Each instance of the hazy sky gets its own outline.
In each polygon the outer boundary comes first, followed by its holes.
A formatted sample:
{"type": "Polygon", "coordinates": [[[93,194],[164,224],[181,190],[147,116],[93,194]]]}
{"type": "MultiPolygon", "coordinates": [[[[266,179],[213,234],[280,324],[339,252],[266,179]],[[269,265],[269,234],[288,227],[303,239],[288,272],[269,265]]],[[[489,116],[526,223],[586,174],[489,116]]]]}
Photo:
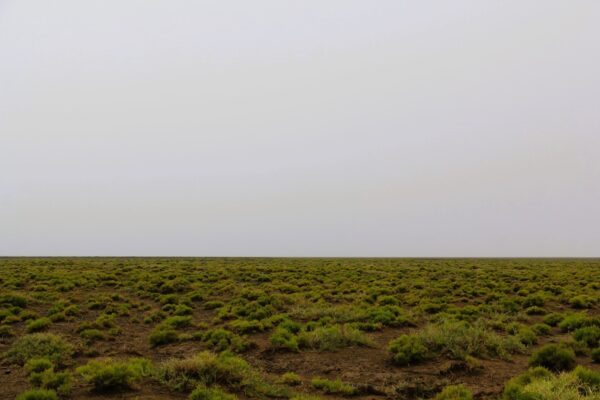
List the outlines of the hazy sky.
{"type": "Polygon", "coordinates": [[[0,255],[463,256],[600,256],[600,1],[593,0],[352,1],[348,0],[262,1],[104,0],[0,1],[0,255]]]}

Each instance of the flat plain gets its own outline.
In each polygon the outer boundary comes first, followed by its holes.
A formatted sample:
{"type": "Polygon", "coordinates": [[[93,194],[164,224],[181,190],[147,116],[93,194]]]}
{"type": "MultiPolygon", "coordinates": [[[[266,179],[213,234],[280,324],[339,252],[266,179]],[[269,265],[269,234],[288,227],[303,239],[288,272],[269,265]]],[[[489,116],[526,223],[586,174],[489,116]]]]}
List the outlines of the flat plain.
{"type": "Polygon", "coordinates": [[[39,400],[70,399],[161,399],[221,400],[274,398],[299,400],[352,398],[359,399],[600,399],[600,259],[381,259],[287,258],[1,258],[0,263],[0,399],[39,400]]]}

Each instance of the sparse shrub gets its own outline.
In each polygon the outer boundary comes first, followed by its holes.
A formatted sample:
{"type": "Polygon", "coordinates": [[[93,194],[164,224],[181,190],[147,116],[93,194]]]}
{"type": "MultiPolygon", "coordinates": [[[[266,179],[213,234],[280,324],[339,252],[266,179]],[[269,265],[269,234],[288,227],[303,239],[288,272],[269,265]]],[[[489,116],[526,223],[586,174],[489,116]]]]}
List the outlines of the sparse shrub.
{"type": "MultiPolygon", "coordinates": [[[[411,336],[419,338],[410,340],[403,339],[405,345],[401,346],[406,349],[408,358],[421,358],[438,354],[443,354],[454,359],[464,359],[468,355],[480,357],[505,357],[509,354],[523,351],[523,345],[514,337],[502,337],[480,324],[471,324],[465,321],[442,321],[441,323],[431,324],[411,336]],[[410,351],[411,347],[417,351],[410,351]]],[[[396,362],[406,363],[407,356],[402,356],[403,351],[395,351],[390,347],[396,362]]]]}
{"type": "Polygon", "coordinates": [[[49,318],[45,317],[44,317],[29,321],[27,324],[26,330],[31,333],[34,332],[38,332],[46,329],[50,326],[52,322],[49,318]]]}
{"type": "Polygon", "coordinates": [[[344,396],[348,396],[356,394],[357,392],[356,388],[351,385],[345,383],[338,379],[336,380],[331,380],[319,378],[315,378],[311,380],[311,384],[315,389],[321,390],[327,394],[338,394],[344,396]]]}
{"type": "Polygon", "coordinates": [[[162,329],[180,329],[186,327],[192,326],[192,318],[189,316],[185,316],[177,315],[169,317],[162,321],[161,326],[162,329]]]}
{"type": "Polygon", "coordinates": [[[58,400],[58,397],[55,391],[51,390],[41,389],[31,389],[19,395],[16,400],[58,400]]]}
{"type": "Polygon", "coordinates": [[[537,398],[525,393],[525,389],[531,382],[539,380],[548,380],[553,377],[552,373],[545,368],[542,367],[530,368],[526,373],[510,379],[505,386],[503,393],[503,398],[507,400],[533,400],[537,398]]]}
{"type": "Polygon", "coordinates": [[[29,381],[35,386],[44,389],[54,390],[61,395],[68,395],[71,390],[71,385],[72,377],[70,372],[55,372],[53,367],[51,367],[39,372],[31,372],[29,376],[29,381]]]}
{"type": "Polygon", "coordinates": [[[453,385],[445,387],[439,394],[434,397],[434,400],[472,400],[473,397],[471,392],[463,385],[453,385]]]}
{"type": "Polygon", "coordinates": [[[200,384],[193,390],[188,399],[191,400],[236,400],[237,398],[235,395],[228,393],[217,387],[208,387],[202,384],[200,384]]]}
{"type": "Polygon", "coordinates": [[[595,363],[600,363],[600,347],[593,350],[592,349],[591,355],[592,361],[595,363]]]}
{"type": "Polygon", "coordinates": [[[430,357],[428,350],[419,337],[411,335],[401,335],[389,343],[388,349],[392,354],[392,358],[395,363],[399,365],[408,365],[422,361],[430,357]]]}
{"type": "Polygon", "coordinates": [[[542,336],[546,336],[546,335],[550,334],[552,327],[544,323],[537,323],[539,324],[534,324],[531,328],[535,334],[542,336]]]}
{"type": "Polygon", "coordinates": [[[289,399],[292,400],[322,400],[320,397],[311,395],[303,394],[296,394],[289,399]]]}
{"type": "Polygon", "coordinates": [[[211,310],[220,308],[224,306],[225,304],[224,302],[220,301],[208,301],[204,303],[204,308],[208,310],[211,310]]]}
{"type": "Polygon", "coordinates": [[[547,370],[540,367],[530,370],[526,373],[510,380],[506,385],[503,394],[503,398],[507,400],[597,400],[599,395],[598,389],[600,388],[600,374],[580,366],[571,372],[564,372],[558,375],[554,375],[547,370]]]}
{"type": "Polygon", "coordinates": [[[80,336],[90,342],[92,341],[105,339],[105,335],[103,331],[96,329],[86,329],[80,332],[80,336]]]}
{"type": "Polygon", "coordinates": [[[554,313],[550,313],[545,316],[543,320],[544,323],[552,327],[557,326],[564,318],[564,316],[560,314],[554,313]]]}
{"type": "Polygon", "coordinates": [[[179,336],[175,330],[171,329],[155,329],[150,335],[149,339],[152,346],[154,347],[178,341],[179,336]]]}
{"type": "Polygon", "coordinates": [[[57,364],[61,364],[73,354],[73,347],[60,336],[47,333],[35,333],[23,336],[18,339],[5,354],[6,360],[11,363],[16,363],[22,365],[32,358],[40,358],[44,357],[57,364]]]}
{"type": "Polygon", "coordinates": [[[591,308],[597,303],[596,299],[590,296],[586,295],[580,295],[570,298],[569,300],[569,304],[574,308],[579,309],[587,309],[591,308]]]}
{"type": "Polygon", "coordinates": [[[530,307],[535,306],[540,307],[544,306],[545,302],[545,298],[542,294],[538,293],[527,296],[524,300],[523,303],[524,307],[530,307]]]}
{"type": "Polygon", "coordinates": [[[218,355],[211,352],[205,351],[190,358],[182,359],[172,359],[165,362],[158,367],[156,375],[160,382],[173,390],[182,391],[191,390],[199,384],[213,385],[211,384],[232,385],[240,384],[245,379],[249,377],[251,370],[249,365],[246,361],[227,352],[218,355]]]}
{"type": "Polygon", "coordinates": [[[582,313],[576,313],[565,316],[558,326],[564,331],[572,331],[578,328],[580,328],[589,324],[588,316],[582,313]]]}
{"type": "Polygon", "coordinates": [[[573,334],[574,339],[585,344],[587,346],[591,348],[597,347],[600,342],[600,328],[596,326],[588,326],[579,328],[574,331],[573,334]]]}
{"type": "Polygon", "coordinates": [[[222,328],[208,330],[200,334],[200,339],[206,343],[211,345],[215,350],[220,351],[226,350],[228,349],[234,352],[238,353],[246,351],[253,347],[253,344],[248,341],[244,338],[232,332],[222,328]]]}
{"type": "Polygon", "coordinates": [[[282,374],[279,380],[282,383],[291,386],[295,386],[299,385],[303,382],[302,381],[301,377],[297,374],[293,372],[287,372],[283,374],[282,374]]]}
{"type": "Polygon", "coordinates": [[[139,380],[144,376],[148,375],[150,371],[150,361],[143,359],[136,358],[125,361],[118,361],[110,359],[96,360],[92,360],[85,365],[76,369],[77,373],[81,374],[85,381],[93,385],[94,390],[101,391],[111,391],[128,388],[135,382],[139,380]]]}
{"type": "Polygon", "coordinates": [[[574,351],[564,345],[549,344],[534,352],[529,361],[529,366],[540,366],[555,371],[561,371],[573,369],[576,361],[574,351]]]}
{"type": "Polygon", "coordinates": [[[25,366],[25,370],[29,373],[38,373],[53,368],[53,364],[49,359],[45,358],[33,358],[26,362],[25,366]]]}
{"type": "Polygon", "coordinates": [[[271,346],[277,349],[287,349],[293,351],[299,351],[299,346],[297,336],[293,333],[286,329],[282,327],[277,327],[273,333],[270,338],[270,342],[271,346]]]}
{"type": "Polygon", "coordinates": [[[533,330],[528,327],[521,327],[519,330],[517,337],[519,338],[520,342],[527,346],[530,346],[536,343],[537,343],[537,336],[533,330]]]}
{"type": "Polygon", "coordinates": [[[588,348],[586,344],[582,342],[577,341],[573,339],[568,339],[562,342],[561,343],[561,344],[573,350],[576,355],[579,356],[583,356],[587,354],[588,348]]]}
{"type": "Polygon", "coordinates": [[[336,325],[327,327],[319,327],[311,331],[303,331],[298,334],[298,343],[301,348],[309,348],[318,349],[324,351],[329,351],[356,345],[361,346],[371,346],[372,342],[363,332],[349,325],[336,325]]]}
{"type": "Polygon", "coordinates": [[[185,316],[190,315],[193,313],[193,309],[187,305],[183,304],[178,304],[180,305],[177,305],[174,311],[174,314],[177,316],[185,316]]]}
{"type": "Polygon", "coordinates": [[[545,309],[541,307],[537,306],[531,306],[526,309],[525,312],[528,315],[545,315],[546,313],[545,309]]]}
{"type": "Polygon", "coordinates": [[[1,294],[0,297],[0,305],[13,306],[22,308],[26,307],[28,302],[26,297],[22,296],[18,294],[11,293],[7,293],[5,294],[1,294]]]}
{"type": "Polygon", "coordinates": [[[582,384],[583,387],[593,390],[597,391],[600,387],[600,372],[593,371],[582,366],[577,366],[573,372],[573,373],[578,379],[582,384]]]}
{"type": "Polygon", "coordinates": [[[10,326],[8,325],[0,325],[0,338],[6,338],[14,336],[14,335],[10,326]]]}

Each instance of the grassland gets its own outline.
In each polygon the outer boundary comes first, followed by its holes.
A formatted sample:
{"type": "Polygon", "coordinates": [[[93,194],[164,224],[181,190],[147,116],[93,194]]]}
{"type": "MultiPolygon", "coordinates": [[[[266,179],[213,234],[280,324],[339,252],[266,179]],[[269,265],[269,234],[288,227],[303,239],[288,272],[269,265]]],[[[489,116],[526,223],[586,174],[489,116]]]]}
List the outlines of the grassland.
{"type": "Polygon", "coordinates": [[[311,400],[320,398],[393,399],[600,399],[600,260],[380,259],[84,258],[0,258],[0,399],[39,400],[72,399],[189,399],[193,400],[276,399],[311,400]]]}

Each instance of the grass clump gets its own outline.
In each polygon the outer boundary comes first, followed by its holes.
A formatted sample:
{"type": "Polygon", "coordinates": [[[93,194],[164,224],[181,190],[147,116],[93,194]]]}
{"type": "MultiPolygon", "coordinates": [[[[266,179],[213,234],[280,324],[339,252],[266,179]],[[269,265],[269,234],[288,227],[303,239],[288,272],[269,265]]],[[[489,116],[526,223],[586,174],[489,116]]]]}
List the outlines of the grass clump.
{"type": "Polygon", "coordinates": [[[161,383],[173,390],[180,391],[187,391],[191,390],[200,384],[209,385],[215,384],[226,385],[240,385],[244,380],[250,376],[251,368],[246,361],[227,352],[218,355],[209,351],[205,351],[190,358],[182,359],[172,359],[165,362],[157,368],[156,377],[161,383]]]}
{"type": "Polygon", "coordinates": [[[283,374],[282,374],[278,381],[281,383],[290,386],[296,386],[301,385],[302,381],[301,377],[297,374],[293,372],[287,372],[283,374]]]}
{"type": "Polygon", "coordinates": [[[58,400],[58,397],[55,391],[51,390],[41,389],[31,389],[17,396],[16,400],[58,400]]]}
{"type": "Polygon", "coordinates": [[[502,337],[486,328],[481,324],[471,324],[465,321],[444,321],[440,323],[428,325],[422,330],[410,335],[402,335],[389,343],[389,348],[394,362],[400,365],[407,365],[428,359],[440,354],[451,358],[464,360],[468,356],[481,357],[499,357],[504,358],[513,353],[522,352],[524,348],[519,338],[513,337],[502,337]]]}
{"type": "Polygon", "coordinates": [[[526,373],[510,380],[506,385],[503,394],[503,399],[508,400],[590,400],[596,400],[600,399],[600,373],[592,371],[580,366],[573,371],[560,373],[559,375],[555,375],[546,369],[541,367],[531,369],[526,373]]]}
{"type": "Polygon", "coordinates": [[[540,349],[533,353],[529,361],[529,366],[540,366],[553,371],[559,371],[570,370],[574,368],[576,363],[575,352],[570,348],[563,344],[549,344],[544,346],[540,349]]]}
{"type": "Polygon", "coordinates": [[[150,344],[154,347],[179,341],[179,336],[177,332],[173,329],[159,329],[154,330],[149,337],[150,344]]]}
{"type": "Polygon", "coordinates": [[[26,328],[27,332],[31,333],[34,332],[39,332],[44,330],[48,328],[52,323],[50,319],[46,317],[42,317],[37,319],[31,320],[27,323],[26,328]]]}
{"type": "Polygon", "coordinates": [[[278,349],[284,349],[296,352],[301,348],[299,347],[297,335],[284,327],[278,326],[270,337],[270,343],[273,348],[278,349]]]}
{"type": "Polygon", "coordinates": [[[373,342],[360,330],[348,324],[338,324],[327,326],[311,326],[303,327],[299,324],[292,321],[286,320],[281,323],[275,330],[270,338],[271,346],[276,349],[284,349],[294,351],[298,351],[303,348],[317,349],[323,351],[332,351],[342,348],[354,346],[372,346],[373,342]]]}
{"type": "Polygon", "coordinates": [[[463,385],[451,385],[446,387],[439,393],[434,397],[434,400],[472,400],[473,397],[471,392],[463,385]]]}
{"type": "Polygon", "coordinates": [[[33,358],[28,361],[25,365],[25,370],[29,373],[38,373],[53,368],[53,363],[49,359],[45,358],[33,358]]]}
{"type": "Polygon", "coordinates": [[[394,363],[404,366],[423,361],[430,357],[429,351],[419,336],[411,335],[402,335],[391,341],[388,346],[388,350],[392,353],[392,358],[394,363]]]}
{"type": "Polygon", "coordinates": [[[5,359],[10,363],[14,363],[22,365],[32,358],[40,358],[44,357],[55,363],[60,365],[66,361],[73,353],[73,346],[60,336],[47,333],[35,333],[22,336],[17,340],[5,354],[5,359]]]}
{"type": "Polygon", "coordinates": [[[25,369],[28,374],[30,383],[37,388],[56,391],[59,395],[68,395],[71,390],[72,375],[68,372],[55,372],[53,363],[46,358],[36,358],[28,361],[25,365],[25,369]]]}
{"type": "Polygon", "coordinates": [[[193,390],[188,398],[190,400],[235,400],[238,398],[236,396],[225,391],[217,387],[207,387],[206,385],[200,384],[193,390]]]}
{"type": "Polygon", "coordinates": [[[216,329],[211,329],[204,332],[200,332],[195,335],[196,337],[205,343],[210,345],[214,350],[219,351],[230,350],[236,353],[240,353],[248,350],[253,347],[253,343],[249,342],[246,338],[228,330],[221,328],[214,328],[216,329]]]}
{"type": "Polygon", "coordinates": [[[573,338],[577,341],[582,343],[591,348],[594,348],[598,346],[600,342],[600,327],[596,326],[587,326],[580,328],[576,329],[573,333],[573,338]]]}
{"type": "Polygon", "coordinates": [[[355,346],[373,346],[372,341],[361,331],[349,325],[337,325],[322,327],[318,327],[311,331],[302,331],[298,336],[298,345],[302,348],[310,348],[325,351],[330,351],[346,347],[355,346]]]}
{"type": "Polygon", "coordinates": [[[76,372],[83,377],[85,381],[93,385],[93,389],[100,392],[111,391],[130,388],[132,384],[149,374],[150,370],[150,363],[147,359],[136,358],[125,361],[119,361],[110,359],[98,360],[93,360],[84,366],[77,368],[76,372]]]}
{"type": "Polygon", "coordinates": [[[592,361],[595,363],[600,363],[600,347],[593,350],[592,349],[591,355],[592,361]]]}
{"type": "Polygon", "coordinates": [[[344,396],[349,396],[353,395],[357,393],[357,389],[353,386],[343,382],[338,379],[334,380],[330,380],[321,378],[315,378],[311,380],[311,384],[314,388],[322,391],[327,394],[336,394],[344,396]]]}

